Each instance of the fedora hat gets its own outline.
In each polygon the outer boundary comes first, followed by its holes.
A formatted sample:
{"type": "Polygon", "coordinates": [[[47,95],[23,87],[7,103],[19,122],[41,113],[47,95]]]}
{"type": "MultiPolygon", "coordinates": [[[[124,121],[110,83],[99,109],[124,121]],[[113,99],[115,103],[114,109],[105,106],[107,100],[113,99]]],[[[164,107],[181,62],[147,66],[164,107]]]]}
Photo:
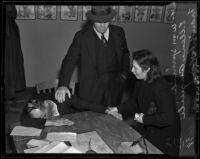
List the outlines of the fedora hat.
{"type": "Polygon", "coordinates": [[[97,22],[98,22],[102,23],[111,21],[117,13],[115,13],[117,12],[110,7],[112,6],[92,6],[91,10],[86,13],[87,18],[92,21],[97,22]]]}

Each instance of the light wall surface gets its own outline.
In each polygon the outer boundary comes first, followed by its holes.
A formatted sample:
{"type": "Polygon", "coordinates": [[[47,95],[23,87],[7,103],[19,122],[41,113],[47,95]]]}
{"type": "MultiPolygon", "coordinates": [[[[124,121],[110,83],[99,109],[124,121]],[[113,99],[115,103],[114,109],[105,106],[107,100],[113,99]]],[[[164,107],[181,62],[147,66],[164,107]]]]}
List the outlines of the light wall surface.
{"type": "MultiPolygon", "coordinates": [[[[63,58],[64,58],[76,32],[81,29],[81,25],[83,24],[82,17],[82,6],[78,6],[78,21],[68,21],[60,20],[60,5],[57,8],[57,20],[41,20],[36,18],[35,20],[16,20],[19,27],[21,39],[21,45],[24,58],[25,75],[26,81],[26,86],[29,87],[35,86],[36,83],[47,80],[57,78],[58,73],[60,69],[63,58]]],[[[162,21],[158,23],[153,23],[148,21],[144,23],[130,22],[123,23],[121,22],[114,22],[112,23],[123,27],[125,31],[128,46],[130,53],[136,50],[141,49],[150,49],[158,58],[161,64],[162,69],[163,73],[172,74],[172,57],[170,51],[172,47],[172,24],[164,23],[162,19],[162,21]]],[[[187,38],[186,43],[186,50],[187,50],[189,41],[189,37],[191,33],[191,28],[190,24],[191,20],[191,16],[188,15],[188,10],[196,7],[196,3],[178,3],[177,6],[175,21],[177,24],[183,20],[187,21],[186,28],[186,34],[187,38]]],[[[76,70],[72,76],[72,80],[77,80],[77,72],[76,70]]],[[[179,63],[183,62],[180,59],[179,63]]]]}

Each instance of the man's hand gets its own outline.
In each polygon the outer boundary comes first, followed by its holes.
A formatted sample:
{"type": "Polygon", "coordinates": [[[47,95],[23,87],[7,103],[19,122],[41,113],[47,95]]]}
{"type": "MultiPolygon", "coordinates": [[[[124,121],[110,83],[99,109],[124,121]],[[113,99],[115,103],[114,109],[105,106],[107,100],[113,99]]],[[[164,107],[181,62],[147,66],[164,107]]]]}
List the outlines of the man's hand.
{"type": "Polygon", "coordinates": [[[135,113],[135,117],[134,120],[140,123],[143,123],[143,118],[144,114],[143,113],[137,114],[139,113],[135,113]]]}
{"type": "Polygon", "coordinates": [[[65,96],[67,92],[69,98],[71,98],[71,94],[68,88],[64,86],[62,86],[58,88],[55,93],[55,99],[58,100],[59,103],[61,103],[65,101],[65,96]]]}

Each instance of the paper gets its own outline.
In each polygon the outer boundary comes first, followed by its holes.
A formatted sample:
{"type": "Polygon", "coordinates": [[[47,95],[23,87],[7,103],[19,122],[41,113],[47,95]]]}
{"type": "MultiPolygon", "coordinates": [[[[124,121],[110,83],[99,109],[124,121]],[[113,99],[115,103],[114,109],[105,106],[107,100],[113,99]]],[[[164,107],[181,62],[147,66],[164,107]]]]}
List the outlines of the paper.
{"type": "Polygon", "coordinates": [[[49,144],[49,141],[39,140],[35,139],[31,139],[27,144],[28,149],[29,148],[34,147],[38,146],[36,147],[41,147],[46,145],[49,144]]]}
{"type": "Polygon", "coordinates": [[[51,143],[42,147],[38,150],[33,153],[44,153],[48,151],[60,143],[61,142],[51,142],[51,143]]]}
{"type": "Polygon", "coordinates": [[[136,144],[133,146],[131,146],[132,142],[122,142],[118,148],[117,152],[119,153],[134,154],[144,153],[144,151],[142,147],[138,144],[136,144]]]}
{"type": "Polygon", "coordinates": [[[15,126],[10,134],[10,135],[21,136],[40,136],[40,135],[42,131],[43,130],[35,128],[29,127],[19,126],[15,126]]]}
{"type": "Polygon", "coordinates": [[[71,147],[64,152],[65,153],[84,153],[74,147],[71,147]]]}
{"type": "Polygon", "coordinates": [[[26,149],[25,148],[24,153],[33,153],[42,148],[40,147],[36,147],[32,148],[26,149]]]}
{"type": "Polygon", "coordinates": [[[74,122],[68,119],[64,118],[59,118],[61,119],[47,120],[46,121],[45,126],[61,126],[66,125],[71,126],[75,123],[74,122]]]}
{"type": "Polygon", "coordinates": [[[95,151],[97,153],[113,153],[113,152],[107,144],[106,146],[106,144],[102,139],[97,133],[96,131],[91,131],[93,132],[81,133],[83,134],[78,134],[77,139],[77,143],[83,152],[87,152],[85,151],[89,150],[89,142],[91,138],[91,149],[95,151]]]}
{"type": "Polygon", "coordinates": [[[77,136],[77,134],[76,133],[68,132],[50,132],[52,133],[48,133],[46,139],[50,141],[65,141],[76,142],[77,136]]]}
{"type": "Polygon", "coordinates": [[[70,146],[67,146],[64,142],[60,142],[60,143],[53,147],[49,150],[44,153],[63,153],[68,150],[70,146]]]}

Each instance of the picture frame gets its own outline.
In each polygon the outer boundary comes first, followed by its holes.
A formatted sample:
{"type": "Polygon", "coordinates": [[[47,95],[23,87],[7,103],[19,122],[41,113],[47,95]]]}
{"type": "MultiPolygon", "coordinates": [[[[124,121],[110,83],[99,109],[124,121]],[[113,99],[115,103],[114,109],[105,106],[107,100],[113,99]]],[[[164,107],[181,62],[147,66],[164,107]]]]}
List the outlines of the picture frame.
{"type": "Polygon", "coordinates": [[[69,6],[65,5],[67,6],[62,5],[60,8],[60,19],[62,20],[77,21],[78,19],[78,6],[76,5],[67,5],[69,6]]]}
{"type": "MultiPolygon", "coordinates": [[[[112,10],[113,9],[117,12],[118,11],[117,6],[112,6],[112,10]]],[[[112,22],[115,22],[117,18],[117,14],[112,20],[112,22]]]]}
{"type": "Polygon", "coordinates": [[[134,17],[134,21],[137,22],[147,22],[148,13],[149,7],[150,6],[135,6],[135,16],[132,17],[134,17]]]}
{"type": "Polygon", "coordinates": [[[17,11],[17,15],[16,19],[21,20],[35,20],[36,18],[35,6],[33,5],[17,5],[15,6],[17,11]]]}
{"type": "Polygon", "coordinates": [[[118,14],[117,18],[118,22],[131,22],[132,20],[132,6],[118,6],[118,14]]]}
{"type": "Polygon", "coordinates": [[[56,20],[57,18],[57,6],[55,5],[41,5],[37,6],[37,19],[50,20],[56,20]]]}
{"type": "Polygon", "coordinates": [[[172,3],[171,3],[167,5],[166,5],[165,9],[164,18],[164,23],[173,23],[175,19],[176,5],[176,3],[174,2],[172,3]]]}
{"type": "Polygon", "coordinates": [[[163,6],[151,6],[151,10],[149,18],[150,23],[151,22],[161,22],[163,13],[163,6]]]}
{"type": "Polygon", "coordinates": [[[82,19],[83,21],[87,20],[87,19],[86,15],[87,11],[91,10],[92,6],[88,5],[84,5],[86,6],[82,6],[82,19]]]}

